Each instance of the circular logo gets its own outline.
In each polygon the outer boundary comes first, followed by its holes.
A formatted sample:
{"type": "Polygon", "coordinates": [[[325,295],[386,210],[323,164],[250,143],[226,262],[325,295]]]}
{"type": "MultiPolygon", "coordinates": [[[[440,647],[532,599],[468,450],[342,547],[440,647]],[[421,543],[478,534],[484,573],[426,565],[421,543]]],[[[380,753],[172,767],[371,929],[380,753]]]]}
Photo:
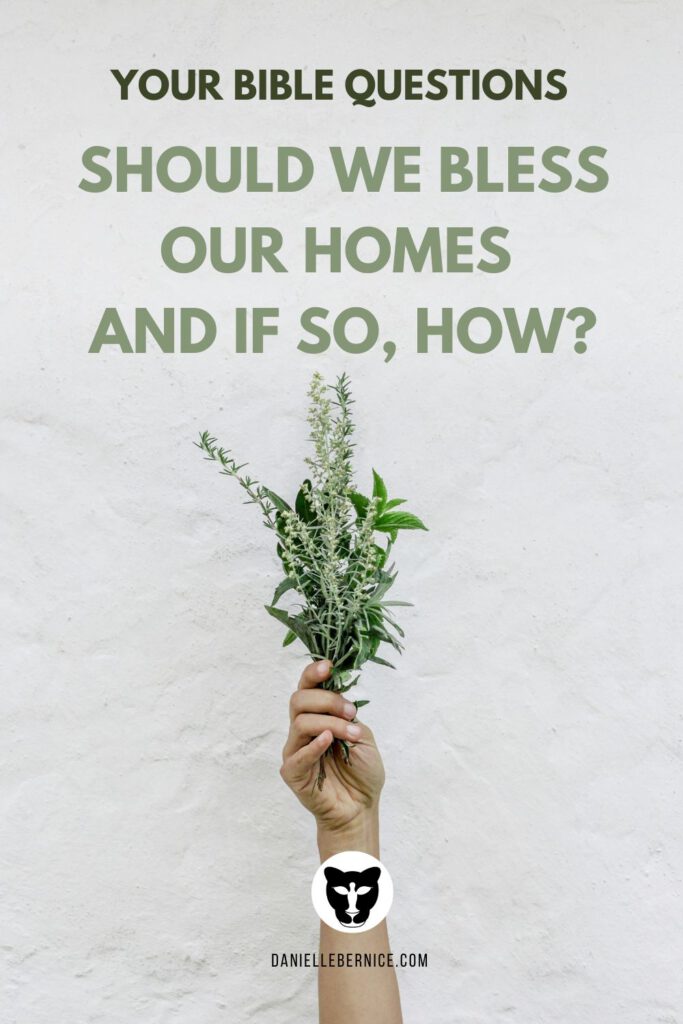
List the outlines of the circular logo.
{"type": "Polygon", "coordinates": [[[312,883],[311,893],[313,905],[320,919],[333,929],[342,932],[357,932],[368,931],[383,921],[389,912],[393,898],[393,885],[389,873],[379,860],[365,853],[357,851],[344,851],[329,858],[317,870],[312,883]]]}

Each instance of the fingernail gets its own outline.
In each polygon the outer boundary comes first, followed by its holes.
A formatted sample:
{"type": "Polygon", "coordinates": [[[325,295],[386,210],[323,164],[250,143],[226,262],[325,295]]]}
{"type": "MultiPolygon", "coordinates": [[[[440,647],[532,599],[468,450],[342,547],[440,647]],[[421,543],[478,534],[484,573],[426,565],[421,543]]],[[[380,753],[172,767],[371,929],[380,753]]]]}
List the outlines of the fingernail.
{"type": "Polygon", "coordinates": [[[352,739],[358,739],[360,736],[362,731],[360,726],[355,724],[349,724],[347,727],[347,735],[352,739]]]}
{"type": "Polygon", "coordinates": [[[318,663],[317,668],[317,673],[319,678],[323,678],[328,675],[331,666],[329,661],[323,661],[318,663]]]}
{"type": "Polygon", "coordinates": [[[348,700],[344,699],[343,704],[343,714],[351,720],[356,717],[357,710],[354,704],[348,700]]]}

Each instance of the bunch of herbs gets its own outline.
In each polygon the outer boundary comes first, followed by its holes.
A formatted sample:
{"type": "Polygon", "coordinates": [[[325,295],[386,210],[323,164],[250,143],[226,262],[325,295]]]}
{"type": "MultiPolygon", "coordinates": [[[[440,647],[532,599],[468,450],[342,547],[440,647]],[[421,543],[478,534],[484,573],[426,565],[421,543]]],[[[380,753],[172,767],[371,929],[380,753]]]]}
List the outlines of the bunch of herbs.
{"type": "MultiPolygon", "coordinates": [[[[284,647],[299,639],[315,660],[328,659],[334,668],[322,687],[343,694],[358,684],[361,669],[368,661],[391,668],[395,667],[378,653],[382,644],[401,652],[404,633],[395,617],[394,608],[409,603],[386,598],[398,575],[390,555],[401,530],[426,530],[420,518],[401,508],[405,499],[390,499],[383,478],[374,470],[371,496],[362,495],[355,487],[353,478],[354,430],[350,381],[344,373],[329,387],[317,372],[310,385],[308,421],[313,453],[305,460],[309,473],[297,492],[293,505],[244,471],[247,464],[241,464],[206,431],[196,443],[207,459],[218,464],[222,473],[236,479],[247,495],[247,502],[259,506],[264,525],[276,535],[277,553],[285,574],[265,610],[285,627],[284,647]],[[297,596],[296,606],[287,610],[280,603],[290,591],[297,596]]],[[[350,761],[350,746],[343,740],[335,740],[324,756],[330,756],[338,746],[345,760],[350,761]]],[[[322,786],[325,775],[323,756],[317,783],[322,786]]],[[[367,704],[369,700],[354,700],[357,709],[367,704]]]]}

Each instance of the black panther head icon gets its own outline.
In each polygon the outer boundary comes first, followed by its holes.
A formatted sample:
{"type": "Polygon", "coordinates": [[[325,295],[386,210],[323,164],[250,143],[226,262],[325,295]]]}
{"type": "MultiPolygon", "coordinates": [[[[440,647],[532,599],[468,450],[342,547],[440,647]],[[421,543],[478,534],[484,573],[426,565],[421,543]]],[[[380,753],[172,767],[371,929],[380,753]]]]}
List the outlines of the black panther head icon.
{"type": "Polygon", "coordinates": [[[356,928],[364,925],[379,896],[379,887],[378,882],[381,872],[381,867],[372,866],[362,871],[342,871],[333,867],[325,868],[324,873],[327,881],[326,894],[328,902],[334,910],[337,920],[346,928],[356,928]]]}

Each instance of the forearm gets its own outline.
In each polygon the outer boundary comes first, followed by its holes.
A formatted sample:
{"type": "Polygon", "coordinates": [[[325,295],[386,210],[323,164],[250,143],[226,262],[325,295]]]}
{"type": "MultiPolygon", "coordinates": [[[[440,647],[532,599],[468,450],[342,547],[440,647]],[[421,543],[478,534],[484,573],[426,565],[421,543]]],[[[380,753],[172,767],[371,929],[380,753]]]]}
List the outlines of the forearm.
{"type": "MultiPolygon", "coordinates": [[[[394,968],[388,966],[378,967],[320,967],[318,972],[319,992],[320,1024],[403,1024],[397,980],[394,968]]],[[[336,832],[318,828],[318,843],[321,861],[345,850],[358,850],[379,858],[379,825],[377,812],[368,812],[349,830],[336,832]]],[[[389,953],[389,944],[386,921],[368,931],[356,933],[339,932],[321,922],[320,943],[321,951],[326,954],[367,953],[389,953]]]]}

